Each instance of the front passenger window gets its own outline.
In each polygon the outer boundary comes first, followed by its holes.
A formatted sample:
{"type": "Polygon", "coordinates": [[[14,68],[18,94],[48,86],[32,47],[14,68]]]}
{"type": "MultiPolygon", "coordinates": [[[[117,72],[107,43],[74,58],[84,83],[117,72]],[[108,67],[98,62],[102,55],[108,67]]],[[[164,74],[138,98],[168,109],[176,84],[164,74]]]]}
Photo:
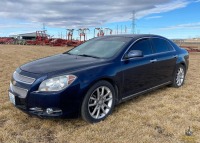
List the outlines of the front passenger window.
{"type": "Polygon", "coordinates": [[[150,43],[148,39],[143,39],[138,41],[132,46],[131,50],[141,50],[143,54],[143,55],[147,55],[152,54],[152,49],[150,43]]]}

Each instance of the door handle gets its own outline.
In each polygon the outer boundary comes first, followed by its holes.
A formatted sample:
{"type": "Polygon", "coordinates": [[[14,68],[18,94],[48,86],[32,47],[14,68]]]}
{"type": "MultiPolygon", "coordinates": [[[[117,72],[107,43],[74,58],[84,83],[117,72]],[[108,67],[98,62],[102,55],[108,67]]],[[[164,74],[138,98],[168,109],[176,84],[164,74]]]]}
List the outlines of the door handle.
{"type": "Polygon", "coordinates": [[[157,59],[152,59],[154,60],[150,60],[150,64],[151,63],[157,62],[157,59]]]}

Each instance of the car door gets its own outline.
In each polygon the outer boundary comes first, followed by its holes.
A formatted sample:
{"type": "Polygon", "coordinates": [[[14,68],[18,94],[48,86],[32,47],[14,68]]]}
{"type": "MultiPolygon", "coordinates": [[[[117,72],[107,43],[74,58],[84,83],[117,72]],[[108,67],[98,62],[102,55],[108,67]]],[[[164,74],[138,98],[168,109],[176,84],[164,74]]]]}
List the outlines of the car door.
{"type": "Polygon", "coordinates": [[[165,39],[159,38],[151,38],[151,42],[153,47],[154,52],[156,56],[154,66],[155,64],[155,75],[156,77],[154,83],[155,81],[158,85],[161,84],[166,83],[170,81],[171,81],[176,64],[176,59],[177,57],[176,52],[169,42],[165,39]]]}
{"type": "Polygon", "coordinates": [[[155,84],[154,79],[155,81],[155,73],[154,66],[154,62],[152,62],[152,59],[155,59],[155,56],[153,55],[153,51],[148,37],[143,39],[139,40],[132,45],[132,47],[124,54],[126,55],[129,51],[134,50],[141,50],[143,54],[143,56],[141,57],[137,57],[129,59],[122,59],[123,79],[123,93],[122,98],[128,98],[128,97],[133,95],[133,94],[137,93],[154,86],[155,84]]]}

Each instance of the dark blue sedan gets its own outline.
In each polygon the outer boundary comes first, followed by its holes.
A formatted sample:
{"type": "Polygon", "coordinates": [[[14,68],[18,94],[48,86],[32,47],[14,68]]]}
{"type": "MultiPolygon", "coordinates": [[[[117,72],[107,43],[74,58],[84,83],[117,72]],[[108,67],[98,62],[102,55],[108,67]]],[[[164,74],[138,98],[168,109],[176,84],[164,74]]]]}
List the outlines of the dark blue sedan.
{"type": "Polygon", "coordinates": [[[138,95],[166,85],[170,85],[174,87],[179,87],[183,85],[189,61],[189,56],[187,51],[179,47],[171,41],[163,37],[154,35],[114,35],[112,36],[105,36],[92,39],[77,47],[65,53],[52,56],[30,62],[21,66],[14,72],[10,83],[9,96],[11,102],[18,108],[27,113],[43,117],[68,117],[81,115],[84,120],[91,123],[98,122],[106,118],[113,110],[114,106],[122,102],[138,95]]]}

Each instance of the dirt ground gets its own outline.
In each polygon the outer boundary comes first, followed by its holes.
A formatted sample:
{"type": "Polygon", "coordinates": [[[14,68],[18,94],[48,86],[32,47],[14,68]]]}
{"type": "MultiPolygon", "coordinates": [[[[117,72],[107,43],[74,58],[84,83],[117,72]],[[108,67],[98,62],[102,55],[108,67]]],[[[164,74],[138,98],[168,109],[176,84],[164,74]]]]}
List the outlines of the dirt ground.
{"type": "Polygon", "coordinates": [[[96,142],[107,143],[166,143],[164,142],[176,143],[180,142],[187,143],[200,143],[200,63],[200,53],[194,53],[190,54],[190,65],[184,86],[178,89],[169,87],[165,87],[160,89],[123,103],[116,107],[112,115],[102,122],[95,124],[89,124],[80,119],[55,119],[53,120],[41,119],[29,116],[14,107],[10,102],[8,98],[8,91],[10,78],[15,69],[22,64],[30,61],[39,58],[63,52],[70,48],[64,47],[50,47],[28,46],[4,45],[0,45],[0,142],[14,143],[33,142],[42,142],[46,143],[49,142],[56,143],[54,142],[69,143],[92,143],[96,142]],[[193,132],[193,136],[186,136],[185,132],[190,126],[193,132]]]}

